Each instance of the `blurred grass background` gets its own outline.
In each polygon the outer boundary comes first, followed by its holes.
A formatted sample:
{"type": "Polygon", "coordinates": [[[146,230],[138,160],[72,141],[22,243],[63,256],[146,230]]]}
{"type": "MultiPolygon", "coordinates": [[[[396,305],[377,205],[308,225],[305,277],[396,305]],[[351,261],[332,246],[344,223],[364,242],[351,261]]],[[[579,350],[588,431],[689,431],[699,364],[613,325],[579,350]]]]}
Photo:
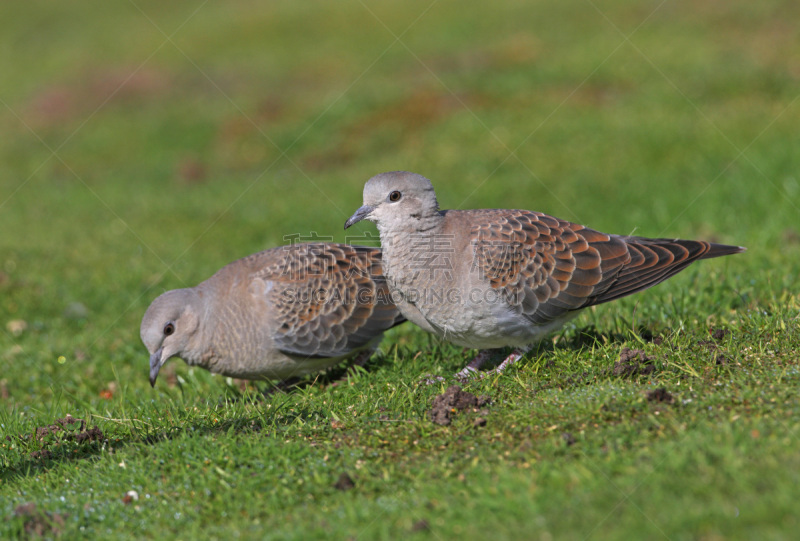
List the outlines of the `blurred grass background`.
{"type": "MultiPolygon", "coordinates": [[[[609,232],[704,239],[747,246],[746,255],[700,264],[657,289],[600,309],[575,321],[578,328],[593,324],[602,332],[618,332],[632,321],[656,329],[701,329],[756,313],[775,314],[796,333],[800,242],[800,102],[800,3],[785,1],[501,1],[482,5],[451,1],[368,2],[134,1],[121,3],[32,1],[0,4],[0,361],[0,387],[7,423],[30,428],[48,420],[53,403],[120,419],[166,391],[148,388],[146,352],[138,337],[139,320],[150,301],[164,290],[196,284],[235,258],[285,243],[288,235],[317,233],[344,242],[343,221],[360,205],[363,182],[378,172],[405,168],[433,179],[442,208],[517,207],[545,212],[609,232]]],[[[410,361],[421,350],[420,372],[435,366],[438,353],[455,369],[464,359],[454,348],[441,350],[419,331],[407,326],[393,331],[383,347],[410,361]]],[[[198,375],[198,397],[225,394],[219,379],[198,375]]],[[[184,363],[172,361],[166,369],[186,375],[184,363]]],[[[369,224],[354,233],[375,233],[369,224]]]]}

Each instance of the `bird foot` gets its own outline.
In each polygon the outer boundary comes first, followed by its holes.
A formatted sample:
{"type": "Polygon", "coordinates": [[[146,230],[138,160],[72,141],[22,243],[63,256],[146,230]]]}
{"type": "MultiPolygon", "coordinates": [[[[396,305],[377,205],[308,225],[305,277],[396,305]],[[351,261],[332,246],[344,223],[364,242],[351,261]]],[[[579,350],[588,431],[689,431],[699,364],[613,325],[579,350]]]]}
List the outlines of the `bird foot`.
{"type": "Polygon", "coordinates": [[[438,384],[436,383],[441,383],[446,381],[444,377],[440,376],[436,376],[429,374],[423,375],[422,383],[428,386],[438,384]]]}
{"type": "Polygon", "coordinates": [[[455,377],[458,381],[465,382],[474,377],[483,364],[491,358],[495,352],[495,350],[482,350],[462,370],[456,373],[455,377]]]}
{"type": "Polygon", "coordinates": [[[356,374],[356,367],[364,367],[371,357],[374,352],[370,350],[365,350],[358,353],[353,359],[348,368],[346,373],[347,377],[356,374]]]}
{"type": "Polygon", "coordinates": [[[507,368],[518,361],[530,348],[527,347],[523,348],[516,348],[495,368],[486,372],[478,373],[479,368],[489,359],[491,358],[496,350],[483,350],[463,369],[456,374],[455,378],[461,382],[464,383],[475,377],[482,379],[492,374],[500,374],[507,368]]]}

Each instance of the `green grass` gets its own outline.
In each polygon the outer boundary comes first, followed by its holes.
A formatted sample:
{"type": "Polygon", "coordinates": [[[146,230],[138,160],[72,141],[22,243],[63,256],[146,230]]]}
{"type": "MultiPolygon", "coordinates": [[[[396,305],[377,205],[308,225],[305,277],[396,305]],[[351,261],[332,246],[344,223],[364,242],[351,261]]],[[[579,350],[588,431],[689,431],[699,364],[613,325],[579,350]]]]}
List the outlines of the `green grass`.
{"type": "MultiPolygon", "coordinates": [[[[0,538],[36,530],[48,536],[122,538],[323,538],[744,539],[791,539],[800,515],[800,399],[800,193],[799,6],[792,2],[494,2],[206,2],[32,2],[0,4],[0,433],[0,538]],[[139,320],[150,301],[167,289],[196,284],[231,260],[312,232],[345,242],[344,221],[361,202],[362,183],[376,172],[409,169],[432,178],[443,208],[518,207],[539,210],[610,232],[707,239],[748,246],[746,254],[700,263],[653,290],[588,311],[501,376],[470,383],[466,390],[492,397],[484,413],[461,413],[450,427],[434,426],[426,413],[443,386],[421,386],[424,374],[452,375],[473,353],[436,341],[409,324],[392,330],[366,370],[335,386],[340,370],[270,396],[171,360],[154,390],[148,384],[147,354],[138,337],[139,320]],[[100,428],[104,438],[92,441],[34,433],[68,414],[100,428]],[[653,357],[653,373],[623,378],[612,370],[623,347],[640,348],[653,357]],[[647,393],[664,386],[675,401],[648,401],[647,393]],[[334,487],[343,472],[355,482],[348,492],[334,487]],[[38,506],[35,518],[14,511],[29,501],[38,506]],[[731,332],[717,341],[710,334],[717,328],[731,332]]],[[[352,235],[376,234],[372,225],[362,225],[352,235]]]]}

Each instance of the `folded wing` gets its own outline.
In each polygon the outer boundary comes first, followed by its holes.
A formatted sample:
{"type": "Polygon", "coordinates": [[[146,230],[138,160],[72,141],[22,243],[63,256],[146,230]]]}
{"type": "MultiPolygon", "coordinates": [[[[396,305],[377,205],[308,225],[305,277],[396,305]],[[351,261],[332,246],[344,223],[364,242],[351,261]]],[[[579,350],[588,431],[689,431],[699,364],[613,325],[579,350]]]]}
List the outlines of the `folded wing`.
{"type": "Polygon", "coordinates": [[[546,324],[564,316],[569,312],[620,298],[653,286],[674,275],[696,260],[743,252],[744,248],[697,241],[618,236],[606,234],[540,213],[522,210],[470,210],[472,224],[471,237],[474,253],[474,267],[507,301],[535,324],[546,324]]]}
{"type": "Polygon", "coordinates": [[[288,246],[274,264],[260,273],[262,278],[270,280],[276,285],[267,293],[277,324],[273,338],[278,348],[284,353],[310,357],[342,357],[367,345],[384,331],[405,320],[391,301],[381,267],[381,251],[377,248],[332,244],[307,243],[288,246]]]}

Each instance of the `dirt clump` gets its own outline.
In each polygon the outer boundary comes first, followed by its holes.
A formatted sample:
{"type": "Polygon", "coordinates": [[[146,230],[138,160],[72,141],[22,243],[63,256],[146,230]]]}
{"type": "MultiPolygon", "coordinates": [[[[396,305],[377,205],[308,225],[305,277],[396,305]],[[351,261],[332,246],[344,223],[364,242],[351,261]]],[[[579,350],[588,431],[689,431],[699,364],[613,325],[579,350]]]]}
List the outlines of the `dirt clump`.
{"type": "Polygon", "coordinates": [[[85,421],[81,419],[77,419],[68,414],[65,418],[56,419],[55,423],[44,427],[38,427],[36,430],[36,438],[42,441],[48,436],[59,434],[63,432],[68,434],[72,432],[72,425],[79,423],[79,431],[83,431],[85,427],[85,421]]]}
{"type": "Polygon", "coordinates": [[[346,472],[342,472],[338,479],[334,484],[334,488],[340,491],[347,491],[353,489],[355,486],[355,482],[346,472]]]}
{"type": "Polygon", "coordinates": [[[203,164],[198,159],[187,157],[177,163],[176,168],[176,175],[179,182],[186,185],[198,184],[203,182],[207,176],[207,171],[203,164]]]}
{"type": "Polygon", "coordinates": [[[716,341],[720,341],[724,339],[730,334],[730,330],[726,329],[716,329],[711,332],[712,338],[716,341]]]}
{"type": "Polygon", "coordinates": [[[623,377],[632,377],[640,375],[650,375],[656,370],[653,361],[654,357],[645,354],[642,350],[626,348],[621,349],[619,361],[616,362],[613,368],[613,375],[623,377]]]}
{"type": "MultiPolygon", "coordinates": [[[[429,415],[432,422],[441,425],[446,426],[451,424],[453,415],[458,412],[470,409],[477,412],[478,410],[489,402],[489,398],[484,396],[478,397],[471,393],[463,391],[459,385],[454,385],[447,388],[444,393],[435,397],[429,415]]],[[[485,426],[485,418],[483,424],[475,424],[475,426],[485,426]]]]}
{"type": "Polygon", "coordinates": [[[412,532],[427,532],[431,530],[430,524],[427,520],[423,519],[416,522],[412,527],[412,532]]]}
{"type": "MultiPolygon", "coordinates": [[[[95,426],[87,429],[85,420],[72,417],[69,413],[63,418],[56,419],[54,423],[46,426],[36,427],[32,434],[20,434],[13,437],[21,441],[29,441],[34,440],[40,442],[42,449],[29,453],[30,459],[41,460],[48,460],[64,453],[63,448],[59,447],[62,443],[73,442],[80,445],[85,443],[102,442],[106,440],[106,436],[99,427],[95,426]]],[[[14,441],[11,436],[6,436],[5,440],[14,441]]]]}
{"type": "Polygon", "coordinates": [[[722,366],[726,366],[730,364],[732,362],[730,358],[723,354],[717,353],[715,359],[715,363],[718,365],[722,366]]]}
{"type": "Polygon", "coordinates": [[[711,336],[712,340],[701,340],[696,343],[712,354],[716,365],[725,366],[732,364],[732,359],[730,358],[721,351],[721,346],[717,343],[724,340],[732,332],[727,329],[710,329],[709,332],[711,336]]]}
{"type": "Polygon", "coordinates": [[[660,387],[655,389],[648,391],[646,395],[648,401],[653,402],[658,402],[662,403],[673,404],[675,400],[674,396],[664,387],[660,387]]]}
{"type": "Polygon", "coordinates": [[[782,233],[782,238],[784,243],[794,245],[800,244],[800,232],[792,228],[786,228],[782,233]]]}
{"type": "Polygon", "coordinates": [[[52,452],[47,449],[41,449],[43,450],[35,451],[30,453],[30,458],[38,460],[47,460],[52,458],[52,452]]]}
{"type": "Polygon", "coordinates": [[[38,510],[35,502],[29,502],[16,507],[14,511],[14,516],[23,518],[23,530],[29,537],[59,537],[65,524],[65,518],[68,516],[55,513],[49,513],[38,510]]]}
{"type": "Polygon", "coordinates": [[[85,442],[102,441],[105,439],[103,432],[96,426],[88,430],[78,433],[75,438],[77,442],[81,443],[85,442]]]}
{"type": "Polygon", "coordinates": [[[79,443],[87,442],[102,441],[106,438],[103,432],[96,426],[87,430],[85,420],[75,418],[68,414],[63,418],[56,419],[55,423],[44,427],[36,427],[35,436],[39,441],[44,441],[50,439],[49,436],[54,436],[58,440],[73,440],[79,443]]]}

